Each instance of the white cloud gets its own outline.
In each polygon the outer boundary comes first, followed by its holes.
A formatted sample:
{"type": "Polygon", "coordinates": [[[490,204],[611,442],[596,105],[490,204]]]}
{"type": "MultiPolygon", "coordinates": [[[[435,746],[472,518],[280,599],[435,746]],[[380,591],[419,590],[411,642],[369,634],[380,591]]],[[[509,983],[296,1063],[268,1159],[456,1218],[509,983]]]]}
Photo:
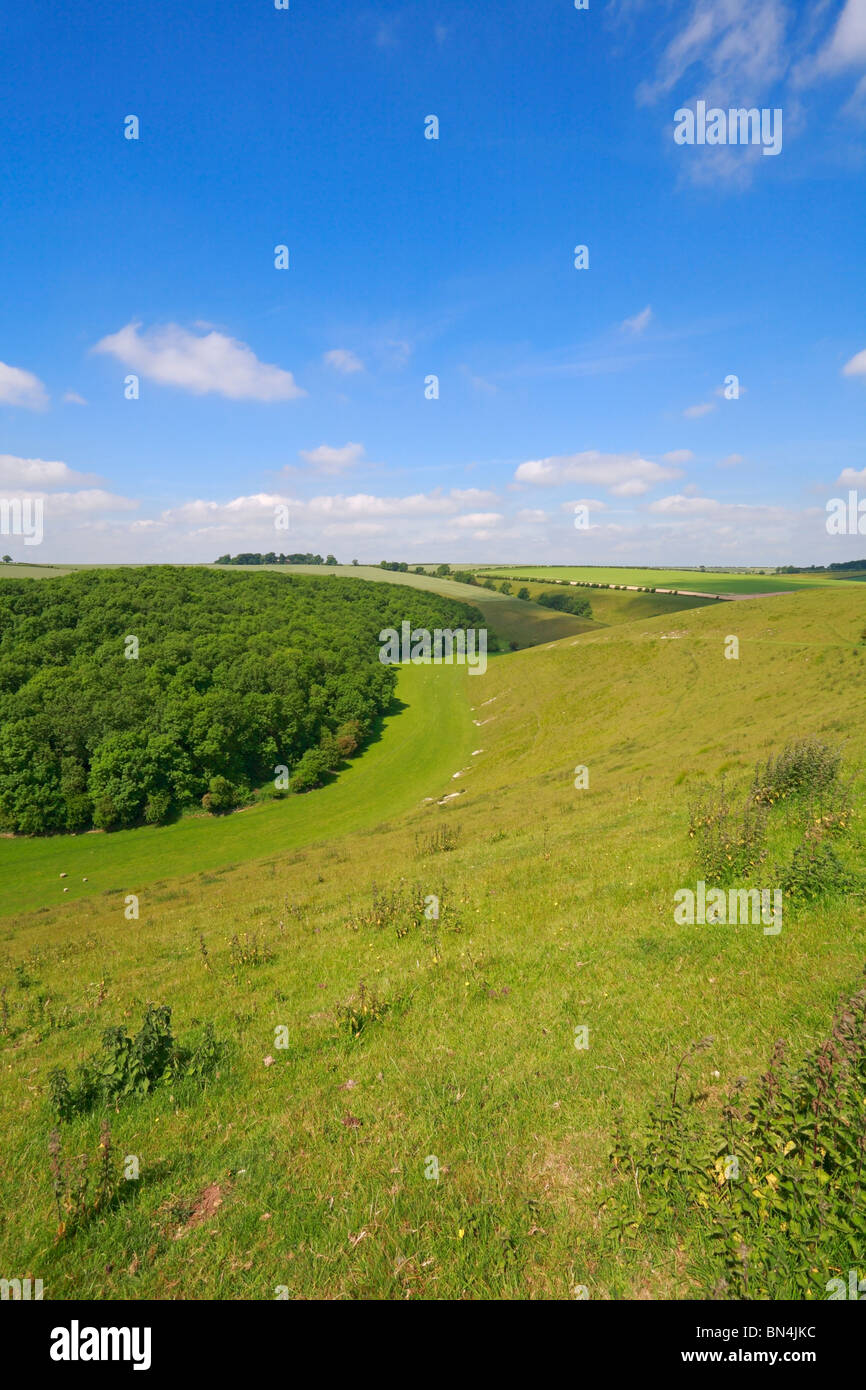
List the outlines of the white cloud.
{"type": "Polygon", "coordinates": [[[490,512],[488,513],[472,513],[454,517],[454,524],[460,527],[479,528],[477,527],[489,528],[497,525],[504,520],[502,513],[490,512]]]}
{"type": "Polygon", "coordinates": [[[744,461],[744,456],[737,453],[732,453],[719,460],[718,466],[724,468],[736,466],[744,461]]]}
{"type": "Polygon", "coordinates": [[[349,349],[333,349],[323,354],[323,360],[338,371],[348,375],[364,370],[363,362],[349,349]]]}
{"type": "Polygon", "coordinates": [[[49,399],[46,389],[38,377],[28,371],[0,362],[0,404],[15,406],[37,410],[43,409],[47,406],[49,399]]]}
{"type": "Polygon", "coordinates": [[[48,461],[36,458],[23,458],[8,454],[0,454],[0,485],[6,488],[44,490],[63,486],[70,487],[82,484],[89,484],[97,480],[94,475],[78,473],[62,461],[48,461]]]}
{"type": "Polygon", "coordinates": [[[102,489],[86,489],[81,491],[45,494],[46,528],[48,520],[66,516],[72,517],[82,514],[135,510],[141,504],[137,499],[133,499],[111,493],[102,489]]]}
{"type": "Polygon", "coordinates": [[[626,318],[621,325],[623,329],[637,335],[641,334],[646,328],[651,320],[652,316],[651,306],[647,305],[644,309],[634,316],[630,318],[626,318]]]}
{"type": "Polygon", "coordinates": [[[603,487],[616,496],[626,497],[642,495],[658,482],[679,476],[679,471],[642,458],[637,454],[605,454],[594,450],[566,456],[556,456],[523,462],[515,471],[515,479],[520,482],[538,486],[557,486],[572,483],[586,483],[603,487]]]}
{"type": "Polygon", "coordinates": [[[694,455],[692,451],[687,449],[680,449],[665,453],[662,457],[664,461],[670,464],[675,465],[687,464],[694,459],[694,455]]]}
{"type": "Polygon", "coordinates": [[[176,324],[158,325],[141,334],[141,323],[132,322],[114,334],[105,337],[92,348],[94,352],[112,355],[135,372],[160,384],[175,386],[198,395],[215,393],[233,400],[277,401],[294,399],[307,394],[296,383],[292,373],[274,365],[262,363],[248,345],[214,330],[198,336],[176,324]]]}
{"type": "Polygon", "coordinates": [[[845,468],[836,480],[837,484],[856,486],[866,486],[866,467],[858,472],[851,468],[845,468]]]}
{"type": "Polygon", "coordinates": [[[449,495],[458,505],[477,506],[498,502],[499,498],[498,494],[492,490],[470,488],[468,489],[451,489],[449,495]]]}
{"type": "Polygon", "coordinates": [[[842,374],[848,376],[861,376],[866,375],[866,349],[863,349],[848,361],[842,369],[842,374]]]}
{"type": "Polygon", "coordinates": [[[65,392],[62,399],[64,403],[68,403],[82,405],[86,405],[87,401],[78,393],[70,390],[65,392]]]}
{"type": "Polygon", "coordinates": [[[704,402],[686,408],[682,413],[684,418],[691,419],[699,418],[715,410],[716,406],[714,402],[704,402]]]}
{"type": "Polygon", "coordinates": [[[317,471],[324,474],[338,474],[360,463],[365,453],[364,445],[350,442],[341,447],[334,447],[323,444],[312,450],[300,450],[300,456],[317,471]]]}
{"type": "Polygon", "coordinates": [[[573,512],[574,508],[578,506],[582,506],[592,509],[607,510],[607,504],[599,499],[589,498],[584,497],[560,503],[560,510],[566,512],[573,512]]]}

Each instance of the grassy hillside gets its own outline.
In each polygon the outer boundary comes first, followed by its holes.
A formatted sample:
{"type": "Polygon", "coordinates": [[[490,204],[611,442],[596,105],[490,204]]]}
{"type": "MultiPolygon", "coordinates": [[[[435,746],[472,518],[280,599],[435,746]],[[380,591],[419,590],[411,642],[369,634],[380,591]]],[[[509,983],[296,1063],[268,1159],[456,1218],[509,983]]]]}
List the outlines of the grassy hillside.
{"type": "MultiPolygon", "coordinates": [[[[718,1113],[737,1077],[757,1078],[778,1036],[800,1053],[826,1037],[837,997],[856,988],[866,954],[863,904],[850,894],[786,910],[782,933],[768,937],[759,927],[677,926],[672,895],[697,877],[688,806],[702,780],[748,788],[754,763],[795,736],[844,740],[848,766],[863,766],[864,604],[856,588],[841,587],[646,618],[495,659],[482,678],[435,672],[442,708],[432,711],[430,670],[402,672],[400,693],[410,706],[350,773],[372,801],[363,827],[319,812],[350,780],[300,799],[303,827],[286,827],[287,802],[212,823],[130,833],[105,870],[112,892],[25,912],[25,901],[44,901],[59,861],[29,870],[53,845],[5,842],[8,870],[28,882],[5,928],[0,1256],[4,1267],[45,1279],[46,1297],[273,1298],[281,1287],[293,1298],[571,1297],[580,1285],[593,1297],[711,1297],[714,1281],[685,1224],[661,1237],[647,1224],[620,1247],[607,1225],[612,1176],[608,1156],[619,1120],[637,1126],[695,1040],[713,1039],[684,1065],[699,1113],[718,1113]],[[110,1110],[111,1145],[119,1158],[137,1157],[140,1178],[119,1182],[98,1211],[86,1204],[60,1237],[52,1199],[50,1069],[95,1052],[106,1027],[139,1028],[147,1001],[172,1005],[177,1035],[194,1043],[208,1022],[225,1048],[216,1065],[110,1110]],[[140,894],[139,920],[124,919],[124,893],[140,894]],[[198,873],[190,874],[183,837],[195,837],[198,873]],[[589,768],[589,788],[574,788],[576,765],[589,768]],[[725,641],[739,636],[739,660],[725,660],[725,641]],[[575,1048],[575,1028],[588,1026],[588,1049],[575,1048]],[[423,912],[438,897],[438,923],[423,912]]],[[[62,1155],[98,1154],[100,1115],[93,1109],[59,1125],[62,1155]]],[[[839,851],[851,866],[862,865],[863,776],[857,775],[858,818],[839,851]]],[[[96,853],[112,854],[119,837],[92,837],[96,853]]],[[[816,1297],[834,1270],[814,1267],[816,1297]]]]}

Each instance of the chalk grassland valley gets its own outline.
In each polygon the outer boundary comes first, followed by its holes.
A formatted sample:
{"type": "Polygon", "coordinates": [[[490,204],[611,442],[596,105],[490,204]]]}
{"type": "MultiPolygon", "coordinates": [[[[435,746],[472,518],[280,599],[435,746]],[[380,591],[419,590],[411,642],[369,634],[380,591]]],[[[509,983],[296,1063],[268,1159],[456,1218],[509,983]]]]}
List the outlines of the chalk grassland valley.
{"type": "MultiPolygon", "coordinates": [[[[370,689],[363,659],[339,717],[363,723],[358,747],[335,759],[329,706],[313,689],[347,670],[336,598],[347,578],[208,573],[243,586],[244,630],[271,697],[288,698],[256,622],[257,586],[278,604],[305,590],[307,626],[289,623],[319,721],[297,726],[296,750],[331,747],[320,786],[263,799],[259,754],[267,743],[235,741],[223,777],[234,786],[238,809],[201,806],[202,741],[164,823],[1,838],[0,1267],[11,1276],[42,1278],[47,1298],[826,1298],[827,1281],[865,1261],[861,1189],[866,1105],[863,781],[866,604],[856,583],[832,582],[738,603],[672,604],[670,596],[589,589],[590,618],[432,576],[352,574],[366,624],[421,601],[430,620],[464,601],[479,610],[500,640],[483,676],[454,665],[400,667],[389,702],[347,713],[370,689]],[[771,936],[758,923],[683,925],[674,918],[675,893],[701,882],[784,889],[782,931],[771,936]]],[[[191,673],[179,616],[174,668],[147,679],[145,642],[136,676],[106,660],[85,666],[107,684],[140,680],[168,712],[181,685],[185,701],[262,696],[249,672],[234,688],[231,661],[191,673]]],[[[10,648],[3,632],[4,700],[19,695],[18,721],[61,718],[51,645],[39,651],[38,607],[10,648]]],[[[81,817],[107,787],[104,756],[94,782],[56,782],[81,817]]],[[[19,596],[68,582],[4,580],[3,612],[34,602],[19,596]]],[[[117,608],[117,646],[135,629],[117,608]]],[[[207,771],[227,753],[217,739],[207,771]]]]}

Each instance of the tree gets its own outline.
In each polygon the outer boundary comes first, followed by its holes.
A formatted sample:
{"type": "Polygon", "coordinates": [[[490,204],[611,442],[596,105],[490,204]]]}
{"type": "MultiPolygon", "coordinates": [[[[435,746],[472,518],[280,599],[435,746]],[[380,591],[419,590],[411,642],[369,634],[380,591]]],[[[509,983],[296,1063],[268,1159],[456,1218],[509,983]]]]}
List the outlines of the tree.
{"type": "Polygon", "coordinates": [[[2,556],[3,563],[6,564],[11,563],[12,559],[11,555],[6,554],[2,556]]]}
{"type": "Polygon", "coordinates": [[[521,600],[530,600],[530,591],[525,585],[518,590],[516,597],[521,600]]]}
{"type": "Polygon", "coordinates": [[[328,554],[324,563],[328,566],[335,566],[339,563],[332,554],[328,554]]]}

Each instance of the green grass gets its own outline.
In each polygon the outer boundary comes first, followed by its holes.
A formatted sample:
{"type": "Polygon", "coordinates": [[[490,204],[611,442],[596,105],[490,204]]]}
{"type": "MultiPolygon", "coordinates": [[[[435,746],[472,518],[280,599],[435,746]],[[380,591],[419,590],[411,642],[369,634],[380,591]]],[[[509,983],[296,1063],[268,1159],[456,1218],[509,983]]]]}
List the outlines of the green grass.
{"type": "MultiPolygon", "coordinates": [[[[46,1298],[273,1298],[282,1285],[292,1298],[569,1298],[580,1283],[596,1298],[710,1296],[685,1265],[677,1231],[666,1244],[643,1237],[620,1251],[608,1241],[601,1209],[612,1180],[608,1158],[618,1116],[637,1124],[694,1039],[715,1039],[688,1070],[704,1110],[719,1109],[736,1077],[759,1075],[777,1036],[801,1052],[824,1039],[838,994],[856,989],[866,953],[863,906],[848,897],[789,912],[777,938],[753,928],[684,927],[673,923],[673,893],[697,878],[687,831],[689,798],[703,781],[748,785],[754,763],[795,736],[845,740],[848,765],[863,767],[864,613],[856,588],[838,587],[643,618],[492,660],[485,676],[434,688],[428,667],[401,674],[404,710],[351,773],[367,790],[342,819],[318,813],[346,782],[299,799],[303,847],[285,817],[290,801],[229,818],[128,834],[108,894],[30,911],[58,882],[43,864],[2,924],[7,1013],[0,1101],[0,1262],[8,1274],[44,1278],[46,1298]],[[230,1048],[216,1077],[122,1104],[109,1115],[116,1152],[140,1158],[140,1181],[121,1182],[115,1205],[74,1233],[57,1240],[48,1159],[47,1073],[93,1052],[106,1026],[137,1027],[147,1000],[172,1004],[176,1033],[186,1039],[208,1022],[230,1048]],[[351,928],[372,907],[374,886],[389,893],[413,887],[442,899],[441,921],[401,933],[402,918],[351,928]],[[361,981],[389,1007],[354,1037],[339,1022],[341,1005],[357,1002],[361,981]],[[230,937],[257,932],[273,958],[245,968],[232,967],[230,937]],[[456,849],[427,854],[427,839],[445,824],[460,834],[456,849]],[[141,892],[141,919],[124,920],[121,892],[141,892]],[[149,846],[134,885],[124,867],[138,842],[149,846]],[[237,867],[212,871],[207,839],[219,848],[237,867]],[[445,807],[422,799],[447,788],[465,792],[445,807]],[[199,876],[190,876],[185,836],[194,836],[199,876]],[[574,789],[575,765],[590,767],[589,790],[574,789]],[[739,635],[740,660],[724,660],[725,638],[739,635]],[[589,1050],[574,1049],[575,1026],[589,1026],[589,1050]],[[288,1049],[275,1047],[277,1026],[288,1028],[288,1049]],[[424,1176],[436,1156],[439,1182],[424,1176]]],[[[98,1113],[64,1124],[65,1152],[96,1154],[98,1113]]],[[[52,845],[4,842],[22,876],[52,845]]],[[[863,776],[849,855],[863,867],[863,776]]],[[[833,1271],[815,1270],[817,1297],[833,1271]]]]}

